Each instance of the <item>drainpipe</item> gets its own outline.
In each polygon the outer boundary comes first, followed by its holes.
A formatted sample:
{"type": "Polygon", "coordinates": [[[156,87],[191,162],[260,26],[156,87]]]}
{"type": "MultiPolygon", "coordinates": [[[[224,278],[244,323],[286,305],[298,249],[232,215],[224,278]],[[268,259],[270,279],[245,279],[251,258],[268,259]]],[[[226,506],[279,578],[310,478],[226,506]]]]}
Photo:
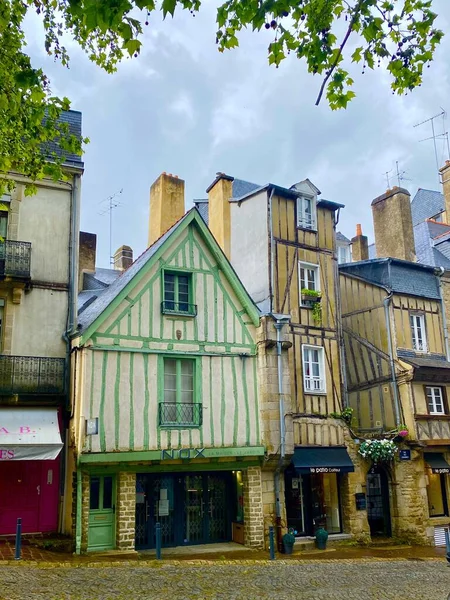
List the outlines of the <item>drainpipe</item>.
{"type": "MultiPolygon", "coordinates": [[[[65,378],[66,402],[66,411],[69,405],[70,385],[70,365],[71,343],[70,336],[76,331],[77,317],[77,306],[78,284],[77,278],[78,262],[78,234],[80,226],[80,182],[81,178],[80,174],[74,174],[71,194],[70,211],[69,258],[69,278],[68,305],[66,329],[62,337],[66,343],[65,378]]],[[[68,462],[68,436],[66,431],[66,437],[64,449],[64,471],[62,479],[63,485],[62,494],[63,498],[62,507],[62,517],[60,520],[60,533],[63,532],[66,507],[66,485],[68,462]]],[[[63,420],[65,424],[65,417],[63,420]]]]}
{"type": "Polygon", "coordinates": [[[77,467],[77,485],[76,508],[76,554],[80,555],[81,551],[81,543],[82,525],[81,521],[82,517],[82,476],[79,464],[77,467]]]}
{"type": "Polygon", "coordinates": [[[393,351],[391,328],[390,324],[389,305],[393,295],[391,290],[388,295],[383,301],[385,314],[385,320],[387,332],[388,340],[388,346],[390,359],[390,363],[392,375],[392,380],[394,395],[394,407],[396,426],[398,426],[401,424],[400,417],[400,406],[397,382],[396,378],[395,365],[393,351]]]}
{"type": "Polygon", "coordinates": [[[274,484],[276,504],[276,521],[277,543],[279,551],[281,551],[282,543],[281,514],[281,509],[280,492],[281,488],[280,483],[281,471],[284,464],[286,452],[286,441],[285,412],[283,390],[282,357],[282,344],[281,335],[284,325],[289,322],[290,317],[284,317],[276,316],[272,314],[272,316],[275,320],[275,324],[277,340],[277,362],[278,384],[279,409],[280,429],[280,454],[277,466],[274,475],[274,484]]]}
{"type": "Polygon", "coordinates": [[[272,218],[273,214],[272,209],[272,200],[274,193],[274,189],[273,187],[268,198],[269,208],[269,227],[270,249],[270,292],[269,290],[270,298],[270,306],[269,310],[272,314],[273,309],[274,287],[274,268],[275,252],[273,230],[273,225],[272,218]]]}
{"type": "Polygon", "coordinates": [[[443,325],[444,333],[445,346],[447,361],[450,361],[449,336],[448,334],[446,314],[444,300],[442,286],[442,279],[441,279],[444,274],[445,270],[443,267],[439,267],[436,271],[436,274],[438,278],[439,286],[439,291],[441,308],[443,325]]]}

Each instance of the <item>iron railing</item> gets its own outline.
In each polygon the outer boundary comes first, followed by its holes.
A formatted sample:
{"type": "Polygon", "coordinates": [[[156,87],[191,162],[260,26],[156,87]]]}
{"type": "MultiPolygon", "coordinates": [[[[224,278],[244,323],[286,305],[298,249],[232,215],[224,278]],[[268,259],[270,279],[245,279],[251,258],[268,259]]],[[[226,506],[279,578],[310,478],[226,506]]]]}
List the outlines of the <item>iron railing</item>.
{"type": "Polygon", "coordinates": [[[31,256],[31,243],[27,242],[7,240],[0,241],[0,276],[11,276],[23,278],[30,278],[31,256]]]}
{"type": "Polygon", "coordinates": [[[202,423],[202,405],[193,403],[169,403],[163,402],[159,404],[159,424],[162,426],[200,426],[202,423]]]}
{"type": "Polygon", "coordinates": [[[192,316],[197,316],[197,305],[183,302],[167,301],[168,300],[161,302],[161,309],[162,313],[167,314],[173,313],[178,314],[182,314],[192,316]]]}
{"type": "Polygon", "coordinates": [[[3,356],[0,356],[0,394],[63,394],[65,390],[65,358],[34,357],[18,356],[3,356]]]}

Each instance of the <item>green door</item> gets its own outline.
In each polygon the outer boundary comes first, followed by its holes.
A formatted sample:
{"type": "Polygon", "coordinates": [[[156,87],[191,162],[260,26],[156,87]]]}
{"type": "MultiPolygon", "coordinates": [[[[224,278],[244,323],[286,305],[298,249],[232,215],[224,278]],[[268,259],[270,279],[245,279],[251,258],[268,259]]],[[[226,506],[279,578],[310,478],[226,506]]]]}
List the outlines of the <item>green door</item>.
{"type": "Polygon", "coordinates": [[[113,549],[115,545],[115,480],[113,476],[109,475],[93,476],[90,477],[90,501],[89,520],[88,543],[88,551],[113,549]]]}

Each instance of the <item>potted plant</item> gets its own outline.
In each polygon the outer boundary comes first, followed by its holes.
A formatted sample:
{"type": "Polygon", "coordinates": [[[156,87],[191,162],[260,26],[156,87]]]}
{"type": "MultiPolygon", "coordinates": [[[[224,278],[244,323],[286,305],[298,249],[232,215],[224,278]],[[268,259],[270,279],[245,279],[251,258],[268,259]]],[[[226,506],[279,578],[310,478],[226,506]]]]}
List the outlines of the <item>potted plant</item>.
{"type": "Polygon", "coordinates": [[[282,538],[284,549],[284,553],[287,554],[292,554],[293,550],[293,547],[295,543],[295,531],[293,528],[289,528],[287,533],[284,534],[282,538]]]}
{"type": "Polygon", "coordinates": [[[394,435],[393,441],[397,443],[403,442],[405,439],[409,434],[409,432],[406,426],[402,424],[398,426],[395,432],[395,437],[394,435]]]}
{"type": "Polygon", "coordinates": [[[302,303],[309,305],[312,305],[321,301],[321,293],[315,290],[311,290],[306,288],[302,288],[304,289],[301,289],[301,297],[302,303]]]}
{"type": "Polygon", "coordinates": [[[392,460],[398,450],[398,448],[392,439],[373,440],[369,439],[362,442],[359,448],[359,454],[365,458],[372,461],[375,464],[382,462],[388,462],[392,460]]]}
{"type": "Polygon", "coordinates": [[[328,532],[325,528],[326,523],[324,518],[322,516],[318,521],[318,527],[315,533],[315,539],[316,547],[321,550],[325,550],[327,545],[328,536],[329,536],[328,532]]]}

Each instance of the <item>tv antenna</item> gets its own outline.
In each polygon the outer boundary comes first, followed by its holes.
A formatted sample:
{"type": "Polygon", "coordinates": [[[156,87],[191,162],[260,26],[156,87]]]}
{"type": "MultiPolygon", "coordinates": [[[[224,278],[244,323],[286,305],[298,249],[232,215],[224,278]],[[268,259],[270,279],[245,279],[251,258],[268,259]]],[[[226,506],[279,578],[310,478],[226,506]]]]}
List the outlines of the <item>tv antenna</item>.
{"type": "Polygon", "coordinates": [[[100,204],[106,204],[99,213],[100,216],[102,216],[109,213],[109,247],[110,263],[110,267],[114,267],[114,261],[112,251],[112,238],[113,216],[113,210],[122,205],[120,201],[121,196],[123,192],[123,188],[118,191],[112,194],[108,197],[101,201],[100,204]]]}
{"type": "Polygon", "coordinates": [[[445,121],[447,114],[445,110],[441,106],[441,112],[433,116],[432,117],[414,125],[414,128],[430,123],[431,127],[432,135],[419,141],[420,142],[428,141],[433,140],[434,151],[437,171],[438,175],[438,183],[440,186],[439,170],[440,166],[438,156],[437,144],[437,140],[442,140],[446,143],[447,153],[448,158],[450,158],[450,148],[448,131],[445,131],[446,127],[446,123],[445,121]],[[442,132],[436,133],[434,121],[442,116],[442,132]]]}
{"type": "Polygon", "coordinates": [[[410,179],[405,176],[407,172],[406,170],[400,170],[399,165],[399,161],[396,161],[395,168],[390,169],[390,170],[385,172],[385,174],[387,185],[387,190],[391,189],[391,181],[396,178],[397,179],[398,187],[402,187],[401,186],[402,181],[410,181],[410,179]],[[392,174],[394,171],[395,170],[395,174],[392,174]]]}

